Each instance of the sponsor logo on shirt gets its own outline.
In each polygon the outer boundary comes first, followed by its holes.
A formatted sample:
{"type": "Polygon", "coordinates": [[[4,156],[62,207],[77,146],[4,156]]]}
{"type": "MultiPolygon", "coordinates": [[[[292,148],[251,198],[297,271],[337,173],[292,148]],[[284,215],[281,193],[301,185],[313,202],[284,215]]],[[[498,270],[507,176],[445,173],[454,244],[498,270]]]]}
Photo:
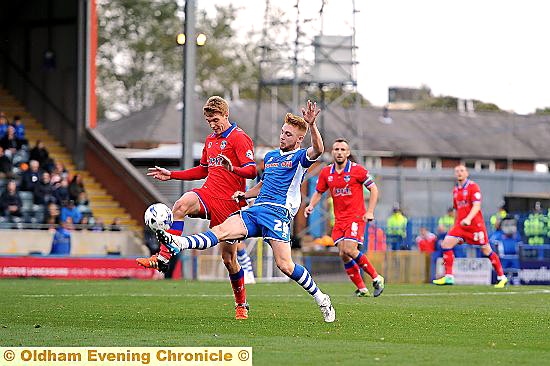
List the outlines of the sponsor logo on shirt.
{"type": "Polygon", "coordinates": [[[341,188],[334,188],[333,195],[336,196],[348,196],[352,195],[352,193],[351,188],[347,187],[341,188]]]}
{"type": "Polygon", "coordinates": [[[292,161],[283,161],[281,162],[276,162],[265,164],[265,168],[273,168],[277,167],[290,168],[293,166],[292,161]]]}

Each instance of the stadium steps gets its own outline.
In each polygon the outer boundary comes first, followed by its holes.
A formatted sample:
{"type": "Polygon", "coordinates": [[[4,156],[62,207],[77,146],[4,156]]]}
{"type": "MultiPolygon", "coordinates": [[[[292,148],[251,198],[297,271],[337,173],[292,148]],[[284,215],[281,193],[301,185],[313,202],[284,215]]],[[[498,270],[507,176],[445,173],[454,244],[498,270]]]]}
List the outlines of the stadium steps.
{"type": "Polygon", "coordinates": [[[77,170],[69,152],[60,142],[57,138],[53,136],[12,96],[4,89],[0,88],[0,111],[5,112],[10,121],[14,115],[20,115],[26,130],[26,137],[29,142],[29,147],[32,148],[37,140],[43,141],[52,158],[63,163],[65,167],[71,176],[78,174],[82,176],[84,184],[89,200],[89,205],[92,210],[94,217],[102,219],[105,225],[110,225],[114,218],[119,217],[121,225],[127,226],[129,230],[132,230],[137,236],[142,237],[143,233],[143,229],[129,214],[105,189],[93,176],[91,173],[85,170],[77,170]]]}

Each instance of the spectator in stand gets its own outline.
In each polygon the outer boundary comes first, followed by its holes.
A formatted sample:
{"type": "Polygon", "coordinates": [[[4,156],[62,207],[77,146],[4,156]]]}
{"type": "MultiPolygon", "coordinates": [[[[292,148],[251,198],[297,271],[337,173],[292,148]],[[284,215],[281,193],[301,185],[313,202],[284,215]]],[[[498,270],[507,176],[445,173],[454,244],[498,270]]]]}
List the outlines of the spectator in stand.
{"type": "Polygon", "coordinates": [[[442,216],[438,219],[438,225],[437,232],[438,230],[438,235],[444,237],[447,232],[454,226],[455,218],[455,212],[453,207],[449,207],[446,215],[442,216]]]}
{"type": "Polygon", "coordinates": [[[396,203],[393,208],[392,213],[387,220],[387,227],[386,231],[387,233],[387,240],[391,245],[392,250],[409,249],[406,242],[406,231],[408,220],[401,210],[398,204],[396,203]]]}
{"type": "Polygon", "coordinates": [[[16,138],[15,133],[15,129],[13,126],[9,125],[7,130],[7,134],[0,140],[0,145],[5,151],[5,153],[8,157],[13,158],[18,150],[22,148],[22,142],[16,138]]]}
{"type": "Polygon", "coordinates": [[[116,217],[115,217],[112,222],[110,228],[111,231],[120,231],[122,230],[120,222],[120,218],[116,217]]]}
{"type": "Polygon", "coordinates": [[[53,194],[55,200],[58,205],[63,205],[67,203],[70,199],[69,191],[68,188],[69,184],[67,179],[63,179],[58,186],[54,189],[53,194]]]}
{"type": "Polygon", "coordinates": [[[57,228],[52,242],[52,247],[49,255],[70,255],[71,247],[71,229],[72,223],[63,221],[57,228]]]}
{"type": "Polygon", "coordinates": [[[13,166],[12,161],[4,154],[4,150],[1,146],[0,149],[0,179],[4,178],[8,178],[9,179],[13,178],[13,166]]]}
{"type": "Polygon", "coordinates": [[[61,161],[56,160],[53,165],[53,168],[51,173],[53,178],[53,174],[60,177],[60,181],[64,179],[69,180],[69,178],[68,173],[64,165],[61,161]]]}
{"type": "Polygon", "coordinates": [[[9,125],[8,120],[3,112],[0,112],[0,140],[4,138],[7,134],[7,132],[9,125]]]}
{"type": "Polygon", "coordinates": [[[33,192],[36,185],[40,179],[41,173],[38,161],[34,160],[30,160],[29,165],[29,169],[23,174],[19,189],[22,191],[29,191],[33,192]]]}
{"type": "Polygon", "coordinates": [[[20,116],[16,115],[13,120],[12,125],[14,127],[15,131],[15,136],[23,145],[27,145],[28,143],[25,136],[25,128],[21,120],[20,116]]]}
{"type": "MultiPolygon", "coordinates": [[[[517,255],[518,253],[519,245],[522,244],[522,239],[517,229],[517,220],[513,217],[508,216],[496,221],[496,227],[494,232],[490,236],[489,241],[494,251],[501,257],[505,255],[517,255]]],[[[504,265],[502,266],[506,267],[508,266],[504,265]]]]}
{"type": "Polygon", "coordinates": [[[79,174],[75,174],[77,175],[74,175],[69,185],[69,192],[71,199],[76,201],[79,197],[81,192],[85,192],[84,184],[83,183],[82,178],[79,174]]]}
{"type": "Polygon", "coordinates": [[[89,228],[88,230],[98,232],[105,231],[105,226],[102,218],[100,217],[98,217],[95,221],[89,228]]]}
{"type": "Polygon", "coordinates": [[[490,221],[492,230],[497,230],[500,225],[500,223],[508,214],[503,203],[502,203],[497,212],[490,217],[490,221]]]}
{"type": "Polygon", "coordinates": [[[77,230],[89,230],[90,228],[90,226],[94,221],[93,217],[83,215],[79,225],[76,229],[77,230]]]}
{"type": "Polygon", "coordinates": [[[420,252],[430,253],[434,252],[436,248],[437,236],[431,232],[425,227],[420,227],[419,234],[416,238],[416,243],[417,247],[420,252]]]}
{"type": "Polygon", "coordinates": [[[86,192],[81,192],[75,204],[77,208],[81,213],[84,216],[92,216],[92,211],[89,205],[88,197],[86,192]]]}
{"type": "Polygon", "coordinates": [[[376,224],[375,219],[368,224],[367,234],[368,240],[368,252],[379,251],[387,251],[386,236],[384,232],[383,229],[376,224]]]}
{"type": "Polygon", "coordinates": [[[79,224],[82,218],[82,215],[78,209],[76,208],[73,200],[70,200],[67,206],[61,208],[60,220],[63,221],[61,222],[66,221],[68,217],[71,217],[72,221],[72,223],[77,224],[79,224]]]}
{"type": "Polygon", "coordinates": [[[51,165],[53,165],[51,160],[49,157],[49,153],[45,147],[44,143],[40,140],[37,140],[35,145],[30,151],[29,159],[38,161],[40,166],[43,170],[51,171],[51,165]]]}
{"type": "Polygon", "coordinates": [[[59,206],[52,202],[47,205],[45,217],[45,223],[50,225],[54,225],[56,226],[60,224],[60,213],[59,206]]]}
{"type": "Polygon", "coordinates": [[[14,180],[10,180],[7,185],[5,190],[0,196],[0,214],[5,217],[11,222],[17,223],[21,222],[22,210],[22,201],[18,194],[16,184],[14,180]]]}
{"type": "Polygon", "coordinates": [[[547,236],[550,232],[548,225],[548,218],[543,212],[542,206],[540,200],[535,202],[534,210],[532,211],[524,222],[524,232],[526,239],[527,245],[542,245],[546,243],[550,238],[547,236]]]}
{"type": "Polygon", "coordinates": [[[53,188],[50,183],[50,174],[47,172],[43,172],[40,181],[35,185],[34,190],[34,204],[39,205],[46,205],[51,202],[55,202],[55,198],[53,194],[53,188]]]}

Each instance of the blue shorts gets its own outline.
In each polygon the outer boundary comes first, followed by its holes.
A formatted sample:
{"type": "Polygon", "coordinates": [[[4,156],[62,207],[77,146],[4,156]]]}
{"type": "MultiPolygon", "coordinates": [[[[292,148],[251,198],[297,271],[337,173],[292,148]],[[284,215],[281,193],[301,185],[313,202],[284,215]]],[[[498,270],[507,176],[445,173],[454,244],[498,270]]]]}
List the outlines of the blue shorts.
{"type": "Polygon", "coordinates": [[[275,240],[283,242],[290,242],[290,226],[291,218],[287,209],[282,207],[270,205],[252,205],[251,207],[245,210],[241,211],[241,217],[247,229],[247,237],[262,237],[268,241],[275,240]]]}

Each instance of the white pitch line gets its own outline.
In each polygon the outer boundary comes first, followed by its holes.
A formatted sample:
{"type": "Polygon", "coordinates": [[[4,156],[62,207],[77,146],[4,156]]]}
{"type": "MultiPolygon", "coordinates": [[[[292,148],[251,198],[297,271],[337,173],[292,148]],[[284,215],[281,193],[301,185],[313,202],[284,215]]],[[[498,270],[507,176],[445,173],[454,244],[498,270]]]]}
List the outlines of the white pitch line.
{"type": "MultiPolygon", "coordinates": [[[[161,294],[143,293],[141,294],[32,294],[14,295],[31,298],[67,297],[177,297],[218,298],[233,297],[233,294],[161,294]]],[[[494,295],[498,296],[503,295],[525,295],[550,294],[550,290],[544,289],[539,290],[517,291],[511,291],[463,292],[448,292],[440,293],[436,292],[418,293],[401,293],[399,294],[385,293],[381,296],[385,297],[419,297],[442,296],[463,296],[472,295],[477,296],[494,295]]],[[[270,294],[268,295],[250,295],[251,298],[258,297],[300,297],[307,296],[304,294],[287,295],[277,294],[270,294]]],[[[331,295],[331,297],[351,297],[351,295],[331,295]]]]}

